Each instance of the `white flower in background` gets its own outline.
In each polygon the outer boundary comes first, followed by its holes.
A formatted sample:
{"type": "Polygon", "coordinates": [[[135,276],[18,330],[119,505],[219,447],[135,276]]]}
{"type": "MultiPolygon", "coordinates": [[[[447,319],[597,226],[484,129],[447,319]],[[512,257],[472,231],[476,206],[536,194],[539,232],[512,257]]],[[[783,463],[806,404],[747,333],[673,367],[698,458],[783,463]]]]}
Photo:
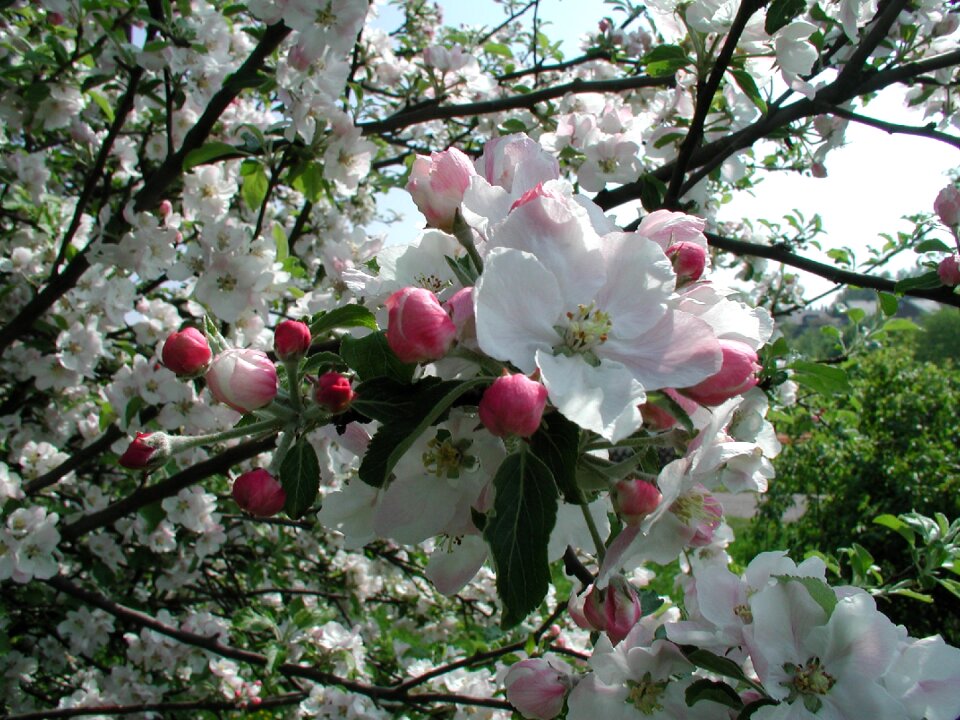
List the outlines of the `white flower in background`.
{"type": "Polygon", "coordinates": [[[225,215],[238,189],[235,174],[223,163],[200,165],[184,177],[183,210],[185,218],[205,221],[216,220],[225,215]]]}
{"type": "Polygon", "coordinates": [[[335,134],[330,141],[324,154],[323,170],[325,177],[335,183],[338,193],[350,194],[356,191],[360,182],[369,174],[373,157],[376,153],[377,148],[375,144],[361,137],[360,128],[350,127],[343,132],[335,134]]]}
{"type": "Polygon", "coordinates": [[[815,93],[814,87],[800,77],[810,73],[818,57],[818,50],[809,40],[810,36],[818,31],[818,27],[805,21],[796,21],[789,24],[777,32],[774,43],[777,61],[780,66],[784,80],[791,87],[811,99],[815,93]]]}
{"type": "Polygon", "coordinates": [[[19,499],[23,497],[23,492],[21,488],[20,478],[17,474],[11,471],[5,463],[0,462],[0,507],[1,509],[8,499],[19,499]]]}
{"type": "Polygon", "coordinates": [[[167,519],[172,523],[182,525],[188,529],[198,533],[206,532],[209,527],[215,524],[216,496],[205,492],[199,486],[182,489],[175,497],[166,497],[160,505],[167,514],[167,519]]]}
{"type": "Polygon", "coordinates": [[[639,145],[621,134],[607,135],[598,129],[589,133],[584,141],[584,152],[586,159],[578,170],[577,176],[582,188],[589,191],[601,191],[609,182],[618,183],[634,182],[642,173],[641,149],[639,145]]]}
{"type": "Polygon", "coordinates": [[[61,332],[57,337],[58,359],[63,367],[89,378],[95,378],[95,368],[101,357],[105,354],[102,333],[98,327],[99,318],[95,316],[89,318],[84,322],[77,321],[72,324],[69,329],[61,332]]]}
{"type": "Polygon", "coordinates": [[[75,86],[49,85],[50,91],[48,97],[43,100],[37,109],[35,117],[42,120],[42,126],[44,130],[55,130],[69,126],[73,120],[84,108],[83,96],[75,86]]]}

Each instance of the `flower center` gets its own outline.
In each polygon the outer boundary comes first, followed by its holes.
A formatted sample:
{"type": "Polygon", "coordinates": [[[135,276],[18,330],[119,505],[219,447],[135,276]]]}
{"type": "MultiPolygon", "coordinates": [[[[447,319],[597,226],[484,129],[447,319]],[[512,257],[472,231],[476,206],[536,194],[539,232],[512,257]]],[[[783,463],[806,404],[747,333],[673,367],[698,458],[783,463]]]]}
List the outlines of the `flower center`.
{"type": "Polygon", "coordinates": [[[555,354],[568,356],[576,354],[582,355],[591,365],[599,365],[599,359],[595,354],[594,349],[605,342],[612,327],[612,323],[609,314],[596,308],[594,302],[587,305],[580,304],[575,312],[566,312],[566,325],[558,325],[554,328],[561,337],[561,343],[553,348],[555,354]]]}
{"type": "Polygon", "coordinates": [[[653,682],[649,673],[646,673],[641,681],[627,680],[628,692],[626,700],[644,715],[650,715],[663,709],[662,699],[666,686],[666,682],[653,682]]]}
{"type": "Polygon", "coordinates": [[[805,665],[800,666],[790,663],[784,664],[784,670],[792,675],[791,679],[781,683],[791,691],[787,702],[793,702],[799,697],[808,711],[815,714],[822,706],[821,696],[826,695],[836,683],[835,678],[823,669],[820,658],[815,657],[808,660],[805,665]]]}
{"type": "Polygon", "coordinates": [[[460,471],[472,471],[477,465],[476,458],[466,453],[472,443],[468,438],[454,441],[448,430],[440,429],[434,438],[427,443],[427,449],[422,456],[422,460],[424,467],[429,473],[434,474],[441,478],[456,479],[460,477],[460,471]]]}

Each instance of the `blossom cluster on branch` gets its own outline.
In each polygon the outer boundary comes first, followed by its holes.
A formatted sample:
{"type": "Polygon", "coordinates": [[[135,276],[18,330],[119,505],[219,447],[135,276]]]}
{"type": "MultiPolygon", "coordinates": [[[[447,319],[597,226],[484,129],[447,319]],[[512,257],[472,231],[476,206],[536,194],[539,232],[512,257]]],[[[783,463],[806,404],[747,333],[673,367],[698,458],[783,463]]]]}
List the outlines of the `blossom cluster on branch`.
{"type": "Polygon", "coordinates": [[[957,12],[949,3],[865,2],[609,2],[584,38],[583,54],[569,59],[545,36],[538,0],[499,2],[505,18],[489,28],[448,28],[433,2],[148,0],[15,0],[0,4],[0,367],[0,710],[15,718],[265,711],[309,717],[558,717],[904,718],[950,720],[960,712],[960,650],[893,625],[863,589],[829,586],[823,563],[763,552],[740,575],[730,568],[723,496],[766,491],[780,444],[766,413],[803,391],[843,390],[843,371],[793,357],[774,327],[774,315],[805,302],[797,277],[758,261],[765,257],[877,290],[886,315],[899,293],[958,305],[958,190],[951,184],[915,220],[915,231],[876,251],[868,264],[830,266],[806,258],[816,226],[722,225],[714,219],[727,194],[754,187],[764,169],[823,175],[850,122],[861,122],[957,147],[957,12]],[[865,98],[899,84],[930,123],[912,128],[867,117],[865,98]],[[403,237],[389,195],[405,188],[423,216],[423,232],[403,237]],[[919,253],[919,272],[897,283],[877,275],[886,259],[909,248],[919,253]],[[378,17],[391,9],[403,18],[393,32],[378,17]],[[655,581],[676,573],[673,599],[655,581]]]}

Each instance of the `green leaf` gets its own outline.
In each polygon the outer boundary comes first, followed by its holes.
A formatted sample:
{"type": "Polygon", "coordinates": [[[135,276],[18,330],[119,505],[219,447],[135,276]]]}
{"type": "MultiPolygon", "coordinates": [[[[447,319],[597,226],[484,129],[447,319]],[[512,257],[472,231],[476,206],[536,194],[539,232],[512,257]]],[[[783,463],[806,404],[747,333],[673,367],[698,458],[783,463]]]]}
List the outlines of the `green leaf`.
{"type": "Polygon", "coordinates": [[[362,381],[376,377],[388,377],[408,384],[412,379],[417,364],[401,362],[389,346],[383,332],[376,332],[359,339],[348,336],[344,336],[341,342],[340,355],[344,362],[353,369],[362,381]]]}
{"type": "Polygon", "coordinates": [[[902,294],[910,290],[925,289],[934,289],[942,286],[939,276],[934,269],[921,275],[900,280],[895,283],[895,292],[902,294]]]}
{"type": "Polygon", "coordinates": [[[652,77],[663,77],[673,75],[676,71],[692,62],[682,47],[675,45],[666,44],[658,46],[645,55],[640,62],[646,66],[646,73],[652,77]]]}
{"type": "Polygon", "coordinates": [[[530,440],[531,450],[549,469],[566,501],[578,505],[581,501],[581,494],[576,481],[576,467],[579,454],[580,428],[559,413],[555,412],[544,416],[540,427],[530,440]]]}
{"type": "Polygon", "coordinates": [[[321,368],[332,367],[345,367],[345,364],[338,354],[331,352],[320,352],[313,355],[309,355],[300,371],[302,375],[318,373],[321,368]]]}
{"type": "Polygon", "coordinates": [[[496,577],[497,591],[503,605],[501,627],[506,628],[515,626],[540,604],[547,592],[550,580],[550,573],[546,550],[550,534],[556,521],[557,501],[557,489],[549,469],[533,454],[522,449],[504,459],[493,480],[496,491],[493,512],[489,517],[483,534],[490,546],[496,577]]]}
{"type": "Polygon", "coordinates": [[[115,118],[114,110],[107,99],[101,94],[93,90],[88,90],[86,93],[95,103],[101,110],[109,123],[113,123],[115,118]]]}
{"type": "Polygon", "coordinates": [[[323,170],[320,164],[314,162],[307,165],[299,177],[303,185],[303,192],[306,199],[312,203],[316,203],[320,198],[324,190],[323,170]]]}
{"type": "Polygon", "coordinates": [[[279,223],[275,223],[272,228],[272,235],[276,244],[276,261],[281,262],[289,256],[289,248],[287,236],[283,228],[279,223]]]}
{"type": "Polygon", "coordinates": [[[640,185],[639,189],[641,202],[644,209],[651,212],[661,208],[663,203],[663,199],[668,189],[666,184],[650,173],[641,177],[639,181],[640,185]]]}
{"type": "Polygon", "coordinates": [[[704,649],[693,646],[682,646],[683,653],[691,663],[710,672],[746,682],[747,678],[739,664],[730,659],[716,654],[704,649]]]}
{"type": "Polygon", "coordinates": [[[896,332],[909,331],[907,332],[918,331],[922,329],[912,321],[906,318],[891,318],[885,322],[882,328],[883,331],[896,332]]]}
{"type": "Polygon", "coordinates": [[[505,135],[521,132],[526,132],[527,128],[524,122],[514,117],[503,122],[499,128],[501,133],[505,135]]]}
{"type": "Polygon", "coordinates": [[[901,588],[889,591],[889,594],[907,597],[925,603],[933,603],[934,599],[930,596],[907,588],[901,588]]]}
{"type": "Polygon", "coordinates": [[[757,106],[761,113],[766,114],[767,110],[767,106],[752,75],[747,70],[730,70],[737,84],[747,97],[757,106]]]}
{"type": "Polygon", "coordinates": [[[339,307],[327,312],[322,312],[313,316],[310,323],[311,334],[314,338],[328,335],[333,329],[353,327],[366,327],[376,332],[378,328],[374,314],[364,306],[355,304],[350,304],[339,307]]]}
{"type": "Polygon", "coordinates": [[[499,56],[508,59],[512,59],[514,56],[508,45],[502,43],[488,42],[483,47],[483,49],[486,53],[499,56]]]}
{"type": "Polygon", "coordinates": [[[243,176],[241,193],[244,201],[248,208],[252,210],[259,210],[269,190],[269,180],[262,164],[256,163],[256,167],[250,172],[243,176]]]}
{"type": "Polygon", "coordinates": [[[840,393],[845,393],[850,391],[849,381],[846,372],[841,368],[835,366],[806,361],[796,361],[789,366],[794,370],[794,378],[798,383],[815,391],[823,394],[840,393]]]}
{"type": "Polygon", "coordinates": [[[301,437],[289,450],[281,463],[279,471],[279,478],[287,496],[284,511],[292,518],[299,518],[312,506],[318,496],[320,469],[316,453],[312,445],[305,437],[301,437]]]}
{"type": "Polygon", "coordinates": [[[861,308],[855,307],[851,307],[846,310],[846,314],[850,321],[854,323],[858,323],[864,319],[866,315],[865,311],[861,308]]]}
{"type": "Polygon", "coordinates": [[[350,407],[369,418],[385,424],[409,422],[423,393],[441,383],[438,378],[426,378],[414,384],[404,383],[385,377],[377,377],[361,383],[355,388],[356,396],[350,407]]]}
{"type": "Polygon", "coordinates": [[[199,165],[208,163],[218,158],[230,155],[235,155],[239,150],[233,146],[222,142],[210,142],[188,153],[183,162],[183,170],[186,172],[199,165]]]}
{"type": "Polygon", "coordinates": [[[873,519],[874,523],[890,529],[896,532],[904,538],[911,546],[915,545],[916,537],[916,533],[909,525],[898,518],[890,514],[883,514],[873,519]]]}
{"type": "Polygon", "coordinates": [[[125,409],[124,417],[125,419],[125,425],[129,425],[133,419],[146,404],[140,396],[134,396],[128,403],[125,409]]]}
{"type": "Polygon", "coordinates": [[[806,0],[773,0],[767,12],[764,25],[764,29],[768,35],[772,35],[792,21],[806,9],[806,0]]]}
{"type": "Polygon", "coordinates": [[[711,701],[739,711],[744,705],[737,692],[726,683],[704,679],[700,679],[688,686],[685,692],[686,705],[692,706],[701,701],[711,701]]]}
{"type": "Polygon", "coordinates": [[[916,244],[913,248],[914,252],[919,254],[932,251],[952,253],[955,250],[939,239],[928,239],[916,244]]]}
{"type": "Polygon", "coordinates": [[[488,383],[489,379],[474,379],[465,382],[449,381],[433,385],[430,389],[419,393],[419,399],[409,415],[396,422],[392,422],[381,426],[372,438],[359,468],[359,476],[362,481],[374,487],[381,487],[385,484],[397,463],[423,432],[443,415],[459,397],[468,391],[480,385],[488,383]]]}
{"type": "Polygon", "coordinates": [[[898,298],[893,294],[879,291],[878,296],[881,312],[888,317],[893,315],[897,312],[899,303],[898,298]]]}
{"type": "Polygon", "coordinates": [[[937,582],[943,587],[956,597],[960,599],[960,582],[954,580],[949,578],[938,578],[937,582]]]}
{"type": "Polygon", "coordinates": [[[832,588],[822,581],[812,577],[799,577],[779,575],[774,577],[779,581],[784,583],[795,582],[803,586],[814,601],[823,608],[826,614],[826,618],[829,619],[837,603],[837,598],[832,588]]]}

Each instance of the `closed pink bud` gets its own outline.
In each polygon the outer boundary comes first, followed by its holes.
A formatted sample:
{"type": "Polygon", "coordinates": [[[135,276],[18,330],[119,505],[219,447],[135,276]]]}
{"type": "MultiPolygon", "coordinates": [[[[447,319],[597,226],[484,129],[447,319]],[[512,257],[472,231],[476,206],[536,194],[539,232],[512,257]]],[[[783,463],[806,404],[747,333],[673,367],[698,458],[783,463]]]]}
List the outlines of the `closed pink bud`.
{"type": "Polygon", "coordinates": [[[338,413],[344,411],[350,404],[355,396],[349,379],[338,372],[329,372],[319,376],[314,389],[314,398],[317,403],[332,413],[338,413]]]}
{"type": "Polygon", "coordinates": [[[951,287],[957,286],[960,282],[960,257],[955,253],[941,260],[938,266],[937,272],[941,282],[945,285],[951,287]]]}
{"type": "Polygon", "coordinates": [[[823,163],[819,162],[812,163],[810,168],[812,177],[816,178],[821,179],[828,177],[828,172],[826,167],[823,163]]]}
{"type": "Polygon", "coordinates": [[[409,181],[406,188],[417,206],[424,215],[429,226],[448,231],[452,229],[455,214],[462,202],[465,191],[476,172],[470,158],[454,147],[445,151],[432,153],[430,157],[418,155],[413,164],[409,181]]]}
{"type": "Polygon", "coordinates": [[[960,225],[960,191],[953,185],[948,185],[939,192],[934,202],[934,210],[943,224],[949,227],[960,225]]]}
{"type": "Polygon", "coordinates": [[[692,387],[683,389],[683,393],[688,397],[703,405],[718,405],[731,398],[746,392],[758,383],[757,373],[761,370],[756,352],[749,346],[739,341],[720,339],[719,343],[722,351],[722,362],[720,370],[712,376],[692,387]]]}
{"type": "Polygon", "coordinates": [[[54,26],[58,26],[62,25],[65,21],[63,14],[55,11],[48,11],[46,17],[49,23],[54,26]]]}
{"type": "Polygon", "coordinates": [[[268,517],[276,514],[282,510],[286,501],[286,494],[280,483],[266,470],[258,468],[240,475],[234,483],[231,491],[234,500],[241,509],[255,516],[268,517]]]}
{"type": "Polygon", "coordinates": [[[246,413],[265,406],[273,400],[278,390],[278,378],[275,366],[265,353],[259,350],[234,348],[226,350],[215,357],[205,377],[209,388],[215,399],[226,404],[239,412],[246,413]]]}
{"type": "Polygon", "coordinates": [[[512,665],[504,680],[507,699],[523,717],[533,720],[551,720],[560,714],[563,708],[565,698],[572,686],[570,668],[560,661],[548,661],[542,658],[530,658],[512,665]]]}
{"type": "Polygon", "coordinates": [[[705,247],[695,242],[683,241],[671,245],[666,251],[666,255],[671,261],[677,276],[677,286],[693,282],[699,279],[702,275],[706,266],[707,252],[705,247]]]}
{"type": "Polygon", "coordinates": [[[159,208],[159,212],[162,217],[166,217],[170,215],[173,211],[173,207],[171,201],[166,199],[160,202],[159,208]]]}
{"type": "Polygon", "coordinates": [[[628,583],[624,577],[617,575],[612,578],[604,593],[604,613],[606,621],[605,630],[612,644],[616,645],[625,638],[630,631],[642,617],[642,610],[639,598],[633,587],[628,583]]]}
{"type": "Polygon", "coordinates": [[[386,302],[388,313],[388,326],[386,337],[388,344],[402,362],[421,362],[439,359],[446,355],[454,341],[457,331],[456,326],[442,306],[434,293],[422,288],[407,287],[394,293],[386,302]]]}
{"type": "Polygon", "coordinates": [[[502,437],[513,434],[522,437],[529,437],[536,432],[540,424],[547,398],[547,390],[540,382],[533,380],[522,374],[500,376],[486,389],[479,403],[479,417],[484,426],[495,436],[502,437]]]}
{"type": "Polygon", "coordinates": [[[277,325],[274,332],[274,348],[278,358],[283,361],[300,359],[307,353],[312,339],[309,327],[303,322],[291,320],[284,320],[277,325]]]}
{"type": "Polygon", "coordinates": [[[202,372],[210,362],[212,353],[206,338],[200,331],[192,327],[188,327],[181,331],[172,333],[165,342],[161,354],[163,365],[179,376],[191,376],[202,372]]]}
{"type": "Polygon", "coordinates": [[[138,432],[135,438],[121,456],[118,462],[123,467],[136,470],[152,470],[164,464],[171,454],[170,441],[168,436],[163,433],[144,433],[138,432]]]}
{"type": "Polygon", "coordinates": [[[637,525],[648,515],[660,505],[662,495],[654,484],[638,478],[627,478],[616,483],[613,494],[613,503],[619,517],[628,525],[637,525]]]}

